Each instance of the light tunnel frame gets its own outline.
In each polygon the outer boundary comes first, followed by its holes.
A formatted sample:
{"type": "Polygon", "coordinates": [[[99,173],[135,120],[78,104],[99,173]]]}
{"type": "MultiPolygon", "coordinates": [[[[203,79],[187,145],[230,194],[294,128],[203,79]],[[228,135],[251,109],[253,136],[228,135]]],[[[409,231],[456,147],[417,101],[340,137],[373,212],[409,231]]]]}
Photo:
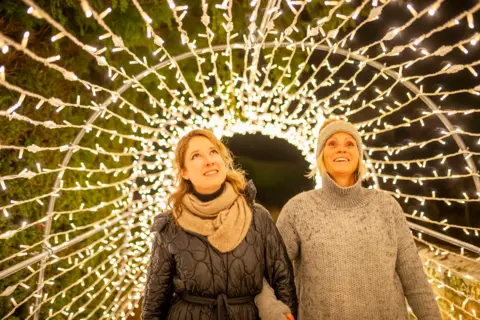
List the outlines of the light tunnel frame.
{"type": "MultiPolygon", "coordinates": [[[[31,263],[27,265],[19,263],[1,273],[11,274],[20,270],[40,260],[40,265],[39,278],[37,288],[37,296],[34,309],[37,309],[34,316],[34,320],[39,320],[40,306],[46,262],[50,256],[51,247],[47,239],[50,234],[52,223],[52,216],[57,198],[51,195],[46,213],[47,219],[45,224],[43,250],[39,259],[29,259],[31,263]]],[[[334,53],[363,62],[396,80],[401,78],[399,74],[392,70],[381,70],[385,67],[378,62],[373,61],[362,55],[355,54],[350,51],[336,47],[334,53]]],[[[274,42],[267,42],[263,44],[262,48],[282,47],[293,46],[297,48],[308,47],[314,50],[329,52],[333,49],[330,46],[298,42],[293,43],[285,42],[279,44],[274,42]]],[[[94,112],[77,135],[71,145],[72,146],[78,145],[86,132],[86,127],[94,122],[98,117],[113,101],[111,96],[100,105],[99,110],[94,112]]],[[[195,54],[203,54],[211,52],[215,52],[227,49],[228,45],[224,44],[206,48],[198,49],[193,52],[187,52],[171,58],[177,62],[191,57],[195,54]]],[[[468,150],[461,136],[456,133],[450,120],[444,115],[440,113],[435,113],[450,133],[453,132],[452,136],[456,143],[462,151],[468,150]]],[[[161,69],[171,64],[170,60],[166,60],[149,69],[143,71],[133,78],[138,81],[151,74],[151,72],[161,69]]],[[[463,242],[451,237],[435,232],[435,236],[458,245],[461,243],[464,247],[477,252],[480,252],[479,248],[463,242]]],[[[420,99],[433,111],[439,111],[438,106],[428,97],[420,95],[420,99]]],[[[419,88],[410,81],[403,81],[402,84],[417,96],[420,92],[419,88]]],[[[62,162],[61,167],[66,168],[73,154],[73,149],[70,147],[62,162]]],[[[64,168],[57,176],[52,189],[54,190],[58,189],[65,170],[64,168]]],[[[131,87],[134,82],[130,81],[123,85],[115,92],[121,94],[131,87]]],[[[471,158],[465,159],[472,172],[477,172],[477,168],[475,163],[471,158]]],[[[229,46],[233,49],[241,49],[245,50],[247,46],[244,44],[236,43],[229,46]]],[[[472,176],[477,191],[480,192],[480,178],[477,176],[472,176]]],[[[428,233],[430,229],[422,228],[423,233],[428,233]]],[[[409,225],[413,228],[417,225],[409,222],[409,225]]],[[[364,152],[364,157],[369,158],[368,154],[364,152]]],[[[378,186],[378,180],[374,182],[378,186]]]]}

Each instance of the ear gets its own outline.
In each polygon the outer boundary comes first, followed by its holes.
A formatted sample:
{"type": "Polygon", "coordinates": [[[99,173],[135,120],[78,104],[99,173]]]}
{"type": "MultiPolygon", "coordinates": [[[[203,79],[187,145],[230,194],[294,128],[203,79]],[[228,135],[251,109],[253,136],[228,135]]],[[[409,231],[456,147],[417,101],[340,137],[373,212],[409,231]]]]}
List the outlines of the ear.
{"type": "Polygon", "coordinates": [[[189,176],[187,170],[185,169],[181,169],[180,171],[180,175],[181,175],[183,179],[188,180],[189,180],[189,176]]]}

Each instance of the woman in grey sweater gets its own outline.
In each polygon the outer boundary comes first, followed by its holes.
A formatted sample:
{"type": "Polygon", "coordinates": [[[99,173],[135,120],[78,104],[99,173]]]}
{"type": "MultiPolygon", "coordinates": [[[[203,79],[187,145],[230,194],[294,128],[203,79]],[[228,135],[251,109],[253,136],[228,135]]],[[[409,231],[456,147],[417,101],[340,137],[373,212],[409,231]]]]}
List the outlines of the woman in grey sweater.
{"type": "MultiPolygon", "coordinates": [[[[290,259],[294,262],[296,284],[299,302],[298,320],[338,319],[346,320],[373,319],[409,320],[405,297],[418,320],[440,320],[441,316],[432,290],[428,282],[412,236],[406,223],[402,209],[394,198],[382,191],[363,188],[361,182],[365,169],[362,159],[362,142],[359,134],[353,125],[339,120],[327,120],[319,134],[316,153],[318,166],[322,179],[322,188],[302,193],[291,199],[282,210],[276,224],[284,240],[290,259]]],[[[279,303],[266,285],[261,294],[255,298],[261,315],[267,315],[264,319],[286,319],[283,314],[275,314],[279,303]]]]}

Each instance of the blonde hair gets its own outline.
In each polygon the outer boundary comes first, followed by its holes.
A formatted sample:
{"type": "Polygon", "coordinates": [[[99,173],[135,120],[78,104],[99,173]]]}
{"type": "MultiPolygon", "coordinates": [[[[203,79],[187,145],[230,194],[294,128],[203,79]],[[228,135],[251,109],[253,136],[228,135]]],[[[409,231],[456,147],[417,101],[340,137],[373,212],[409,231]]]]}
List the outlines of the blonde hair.
{"type": "Polygon", "coordinates": [[[244,171],[236,168],[234,166],[233,158],[231,153],[223,143],[209,130],[201,129],[190,131],[190,132],[181,138],[176,147],[175,154],[175,159],[174,166],[176,170],[176,190],[168,198],[168,203],[172,208],[172,213],[176,219],[181,215],[182,207],[182,201],[185,195],[193,191],[193,186],[190,181],[184,179],[181,174],[181,171],[185,169],[185,162],[186,154],[190,141],[195,137],[204,137],[211,141],[217,149],[224,162],[227,169],[226,178],[226,182],[229,182],[237,193],[243,194],[245,188],[246,182],[244,171]]]}
{"type": "MultiPolygon", "coordinates": [[[[324,151],[322,150],[316,160],[317,166],[312,169],[307,175],[308,178],[314,178],[319,171],[321,177],[328,173],[324,161],[324,151]]],[[[357,174],[356,179],[361,181],[367,172],[367,168],[363,160],[363,155],[359,153],[359,161],[356,172],[357,174]]],[[[326,127],[330,124],[336,121],[336,119],[331,118],[326,120],[325,121],[320,129],[320,133],[326,127]]]]}

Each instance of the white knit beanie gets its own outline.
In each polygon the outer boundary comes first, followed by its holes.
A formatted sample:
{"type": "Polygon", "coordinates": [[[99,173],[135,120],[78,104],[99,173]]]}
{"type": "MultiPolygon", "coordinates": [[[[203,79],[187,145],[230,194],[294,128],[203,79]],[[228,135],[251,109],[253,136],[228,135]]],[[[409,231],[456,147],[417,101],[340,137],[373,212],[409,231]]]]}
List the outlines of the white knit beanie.
{"type": "Polygon", "coordinates": [[[334,134],[339,132],[343,132],[351,135],[356,141],[357,147],[359,152],[360,160],[363,156],[363,146],[362,141],[360,135],[356,129],[353,125],[345,121],[339,120],[335,120],[328,124],[321,130],[320,130],[317,142],[316,158],[318,159],[322,151],[327,140],[334,134]]]}

